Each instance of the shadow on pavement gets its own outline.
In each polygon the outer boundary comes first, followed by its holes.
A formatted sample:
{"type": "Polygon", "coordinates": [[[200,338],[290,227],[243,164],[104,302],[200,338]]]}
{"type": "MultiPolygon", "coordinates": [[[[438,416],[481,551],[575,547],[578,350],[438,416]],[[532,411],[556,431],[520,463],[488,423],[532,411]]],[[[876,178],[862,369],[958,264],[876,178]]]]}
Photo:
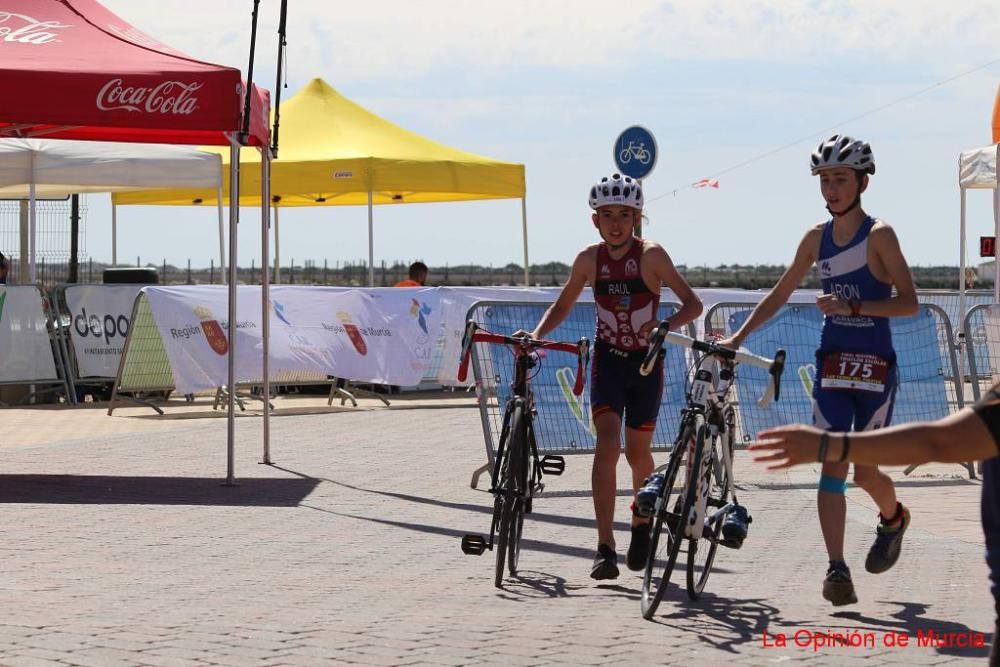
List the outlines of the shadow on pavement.
{"type": "MultiPolygon", "coordinates": [[[[945,479],[893,479],[894,487],[903,488],[942,487],[965,486],[981,486],[981,480],[957,477],[945,479]]],[[[807,482],[743,482],[749,488],[765,490],[801,490],[814,491],[817,487],[817,481],[807,482]]]]}
{"type": "MultiPolygon", "coordinates": [[[[338,516],[422,533],[439,535],[456,539],[454,546],[456,553],[460,553],[460,540],[468,531],[434,525],[372,517],[335,511],[302,503],[302,507],[338,516]]],[[[524,537],[521,541],[521,555],[522,563],[526,553],[534,552],[549,553],[584,559],[589,562],[594,556],[595,551],[591,549],[531,539],[524,537]]],[[[722,573],[732,573],[731,570],[714,565],[711,571],[722,573]]],[[[639,591],[618,587],[624,592],[634,594],[638,600],[639,591]]],[[[492,552],[486,551],[482,557],[492,563],[492,552]]],[[[489,525],[480,533],[486,537],[489,525]]],[[[525,523],[525,532],[530,531],[530,524],[525,523]]],[[[542,573],[536,573],[545,577],[553,576],[542,573]]],[[[531,585],[526,580],[525,585],[531,585]]],[[[536,516],[532,513],[529,517],[536,516]]]]}
{"type": "Polygon", "coordinates": [[[934,648],[941,655],[969,658],[986,658],[989,654],[991,642],[996,640],[989,633],[972,629],[964,624],[947,620],[932,618],[925,615],[932,605],[923,603],[881,600],[881,604],[900,606],[899,610],[889,615],[893,620],[875,617],[852,611],[836,612],[833,616],[867,624],[872,630],[882,632],[903,632],[907,634],[911,645],[917,644],[921,635],[933,638],[925,646],[934,648]],[[972,646],[973,641],[963,641],[964,646],[948,639],[966,638],[966,640],[977,635],[984,637],[984,646],[972,646]]]}
{"type": "Polygon", "coordinates": [[[697,601],[690,601],[682,587],[668,590],[668,598],[662,602],[657,614],[650,622],[670,627],[674,632],[693,634],[701,641],[719,650],[739,654],[738,647],[752,641],[759,642],[764,633],[772,623],[802,625],[802,622],[791,622],[781,618],[781,611],[764,599],[723,598],[708,592],[703,593],[697,601]],[[675,600],[676,606],[670,611],[671,600],[675,600]]]}
{"type": "Polygon", "coordinates": [[[0,476],[0,503],[55,504],[128,504],[151,505],[257,506],[296,507],[318,486],[318,480],[302,479],[250,478],[240,479],[235,486],[224,486],[224,480],[215,478],[52,475],[8,474],[0,476]]]}
{"type": "MultiPolygon", "coordinates": [[[[366,488],[327,478],[313,477],[300,472],[272,464],[268,464],[273,468],[302,478],[331,484],[354,491],[372,494],[418,504],[422,504],[492,515],[493,511],[493,498],[483,491],[484,500],[482,505],[454,502],[414,495],[366,488]]],[[[595,527],[594,519],[539,513],[536,509],[526,516],[530,521],[552,523],[577,527],[595,527]]],[[[614,525],[615,530],[627,532],[630,528],[630,522],[618,521],[614,525]]],[[[535,503],[544,503],[545,499],[557,495],[545,493],[540,497],[535,497],[535,503]]],[[[625,492],[624,495],[631,496],[631,492],[625,492]]],[[[484,530],[489,530],[488,521],[484,530]]],[[[618,495],[623,495],[620,491],[618,495]]]]}
{"type": "Polygon", "coordinates": [[[572,591],[583,589],[584,585],[567,585],[567,580],[562,577],[544,572],[520,569],[515,577],[508,576],[504,581],[502,591],[499,596],[509,599],[535,599],[543,597],[552,598],[565,598],[570,596],[572,591]]]}

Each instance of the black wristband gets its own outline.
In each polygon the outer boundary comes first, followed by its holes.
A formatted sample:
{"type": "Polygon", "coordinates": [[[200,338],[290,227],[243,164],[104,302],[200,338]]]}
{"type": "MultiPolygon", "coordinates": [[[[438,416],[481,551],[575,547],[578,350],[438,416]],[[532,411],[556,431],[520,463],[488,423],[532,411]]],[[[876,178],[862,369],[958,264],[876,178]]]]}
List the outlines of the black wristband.
{"type": "Polygon", "coordinates": [[[829,447],[830,437],[828,432],[824,431],[821,435],[820,439],[817,462],[824,463],[826,460],[826,455],[829,447]]]}
{"type": "Polygon", "coordinates": [[[849,436],[846,431],[843,435],[843,447],[841,455],[837,462],[845,462],[848,460],[848,456],[850,448],[850,443],[849,436]]]}

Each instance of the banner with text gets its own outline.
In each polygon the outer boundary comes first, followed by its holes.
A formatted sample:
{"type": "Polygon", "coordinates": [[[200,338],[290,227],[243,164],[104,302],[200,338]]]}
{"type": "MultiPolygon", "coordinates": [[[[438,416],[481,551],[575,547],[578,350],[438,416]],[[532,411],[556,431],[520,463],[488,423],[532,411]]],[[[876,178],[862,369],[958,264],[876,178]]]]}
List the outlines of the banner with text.
{"type": "Polygon", "coordinates": [[[34,286],[0,286],[0,382],[10,382],[57,379],[52,345],[49,337],[41,292],[34,286]]]}
{"type": "Polygon", "coordinates": [[[133,305],[142,285],[70,285],[66,287],[65,296],[70,318],[70,334],[76,359],[78,378],[96,377],[115,378],[129,328],[133,305]]]}
{"type": "MultiPolygon", "coordinates": [[[[428,370],[440,328],[440,295],[436,288],[365,291],[292,286],[272,286],[268,311],[270,332],[269,374],[297,371],[320,371],[349,380],[410,386],[418,384],[428,370]]],[[[227,287],[144,287],[168,356],[178,392],[185,393],[214,388],[227,383],[230,330],[227,287]]],[[[237,383],[259,382],[262,377],[261,289],[254,286],[240,286],[237,291],[236,369],[237,383]]]]}

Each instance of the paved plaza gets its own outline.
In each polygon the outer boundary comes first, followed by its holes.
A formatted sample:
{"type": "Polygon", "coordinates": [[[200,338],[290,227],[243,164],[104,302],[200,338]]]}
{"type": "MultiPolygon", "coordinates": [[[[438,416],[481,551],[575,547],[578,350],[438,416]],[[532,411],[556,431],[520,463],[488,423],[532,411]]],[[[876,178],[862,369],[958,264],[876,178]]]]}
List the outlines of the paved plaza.
{"type": "MultiPolygon", "coordinates": [[[[768,473],[741,452],[736,461],[742,500],[754,514],[750,536],[742,551],[721,550],[701,601],[693,603],[673,584],[653,623],[642,620],[639,607],[641,576],[625,569],[617,581],[599,584],[588,577],[596,539],[589,488],[591,457],[569,457],[565,475],[551,479],[525,524],[520,577],[493,588],[493,555],[463,556],[458,545],[462,534],[488,531],[492,504],[488,491],[470,489],[470,475],[485,459],[479,414],[467,393],[394,395],[391,409],[368,399],[357,408],[327,408],[323,397],[279,399],[272,423],[272,465],[260,465],[262,418],[252,409],[237,419],[236,487],[224,487],[226,420],[212,415],[210,401],[171,405],[162,418],[143,408],[119,409],[111,418],[98,408],[0,409],[0,665],[28,666],[225,665],[615,665],[808,663],[813,664],[985,664],[994,623],[979,518],[980,483],[958,466],[925,466],[908,477],[894,469],[900,495],[914,513],[901,560],[892,571],[874,577],[863,570],[876,512],[868,497],[853,487],[848,493],[847,555],[858,587],[859,604],[835,610],[819,596],[826,563],[814,507],[816,470],[805,467],[787,474],[768,473]],[[835,646],[827,639],[835,633],[860,640],[861,646],[835,646]]],[[[627,492],[620,492],[617,519],[619,552],[628,547],[627,492]]],[[[623,456],[618,482],[629,479],[623,456]]]]}

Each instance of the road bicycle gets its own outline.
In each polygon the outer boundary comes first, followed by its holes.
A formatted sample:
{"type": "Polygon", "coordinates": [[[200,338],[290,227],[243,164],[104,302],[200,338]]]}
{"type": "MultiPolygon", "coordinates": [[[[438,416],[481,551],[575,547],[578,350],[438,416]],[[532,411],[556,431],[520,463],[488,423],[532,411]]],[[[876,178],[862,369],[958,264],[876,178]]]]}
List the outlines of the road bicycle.
{"type": "Polygon", "coordinates": [[[530,386],[531,370],[540,366],[545,350],[561,351],[577,355],[577,369],[573,393],[578,396],[583,390],[590,349],[588,338],[581,338],[577,344],[495,334],[482,329],[473,321],[468,321],[464,334],[458,380],[465,381],[473,343],[490,343],[507,345],[513,353],[515,366],[511,397],[505,405],[499,444],[494,457],[490,492],[495,498],[489,540],[477,534],[464,535],[461,544],[462,552],[471,555],[480,555],[488,549],[496,552],[495,587],[502,588],[505,561],[510,575],[515,576],[517,572],[524,515],[531,512],[533,497],[542,491],[542,475],[561,475],[565,468],[564,457],[555,455],[539,456],[532,423],[537,413],[530,386]]]}
{"type": "Polygon", "coordinates": [[[741,363],[767,369],[770,376],[767,389],[757,403],[763,408],[780,397],[780,381],[786,357],[786,351],[779,349],[771,359],[670,332],[668,321],[662,321],[651,339],[649,350],[639,372],[645,375],[652,370],[664,342],[692,349],[696,354],[679,431],[666,466],[650,524],[650,543],[642,585],[641,608],[644,619],[651,619],[663,597],[683,543],[687,542],[687,594],[694,601],[702,593],[711,571],[719,544],[724,542],[721,535],[724,518],[737,504],[732,465],[735,437],[736,412],[728,397],[736,376],[736,365],[741,363]],[[677,483],[682,466],[685,470],[683,483],[677,483]]]}
{"type": "Polygon", "coordinates": [[[652,157],[650,153],[644,146],[643,142],[637,143],[631,140],[628,146],[622,149],[618,158],[622,164],[627,164],[634,158],[644,165],[649,164],[652,157]]]}

